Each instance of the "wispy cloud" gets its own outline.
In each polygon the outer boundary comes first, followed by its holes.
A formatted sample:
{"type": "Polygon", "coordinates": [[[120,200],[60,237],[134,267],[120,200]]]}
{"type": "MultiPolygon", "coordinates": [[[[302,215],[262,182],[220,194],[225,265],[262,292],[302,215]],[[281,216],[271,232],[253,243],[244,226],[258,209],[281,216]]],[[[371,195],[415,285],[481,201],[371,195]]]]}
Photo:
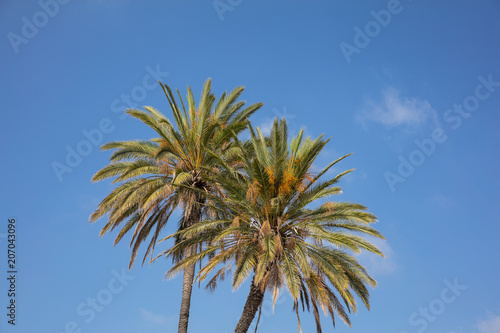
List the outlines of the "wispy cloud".
{"type": "Polygon", "coordinates": [[[99,197],[91,196],[86,194],[83,194],[79,195],[77,200],[76,203],[78,207],[81,211],[87,212],[88,211],[92,211],[96,209],[100,201],[99,197]]]}
{"type": "Polygon", "coordinates": [[[409,98],[400,96],[400,92],[396,89],[392,87],[387,89],[383,93],[383,100],[380,102],[376,102],[370,99],[366,101],[365,111],[357,115],[357,120],[366,125],[366,121],[369,121],[381,124],[389,128],[393,128],[399,126],[405,126],[415,128],[426,123],[429,120],[437,121],[437,113],[428,101],[413,97],[409,98]]]}
{"type": "Polygon", "coordinates": [[[396,271],[397,267],[393,250],[388,243],[388,242],[377,238],[373,238],[369,240],[369,241],[376,246],[381,250],[385,257],[382,257],[378,255],[365,251],[358,255],[358,258],[361,264],[365,266],[370,274],[377,275],[388,275],[392,274],[396,271]]]}
{"type": "Polygon", "coordinates": [[[159,325],[164,326],[169,326],[171,325],[173,320],[162,315],[151,312],[141,308],[140,310],[141,316],[142,319],[149,322],[159,325]]]}
{"type": "Polygon", "coordinates": [[[267,136],[270,135],[274,122],[274,118],[270,119],[267,119],[264,121],[258,126],[263,134],[263,135],[267,136]]]}
{"type": "Polygon", "coordinates": [[[459,333],[463,332],[463,328],[461,327],[457,330],[447,332],[450,333],[459,333]]]}
{"type": "Polygon", "coordinates": [[[446,208],[455,207],[456,205],[455,201],[454,201],[450,198],[444,195],[440,194],[435,194],[429,198],[430,202],[443,208],[446,208]]]}
{"type": "Polygon", "coordinates": [[[496,333],[500,332],[500,315],[490,315],[487,319],[479,320],[477,324],[477,329],[478,329],[480,333],[496,333]]]}

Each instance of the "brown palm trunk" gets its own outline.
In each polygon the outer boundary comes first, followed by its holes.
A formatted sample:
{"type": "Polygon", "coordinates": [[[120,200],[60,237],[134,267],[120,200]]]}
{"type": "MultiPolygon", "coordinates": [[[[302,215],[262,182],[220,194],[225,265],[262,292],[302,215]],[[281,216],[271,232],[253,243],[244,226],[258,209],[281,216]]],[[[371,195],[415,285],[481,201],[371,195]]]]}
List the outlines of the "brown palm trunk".
{"type": "MultiPolygon", "coordinates": [[[[190,303],[195,270],[195,262],[185,268],[183,274],[183,285],[180,314],[179,317],[178,333],[187,333],[188,324],[190,308],[190,303]]],[[[185,214],[185,222],[187,227],[199,222],[201,217],[201,206],[203,203],[201,198],[197,197],[197,201],[189,207],[186,207],[185,214]]],[[[184,254],[185,258],[196,253],[196,246],[193,245],[186,250],[184,254]]]]}
{"type": "Polygon", "coordinates": [[[235,329],[235,333],[246,333],[251,324],[260,305],[262,301],[264,296],[264,292],[261,292],[260,287],[256,286],[252,280],[251,288],[244,307],[242,315],[235,329]]]}
{"type": "MultiPolygon", "coordinates": [[[[195,272],[195,264],[193,263],[184,269],[183,276],[183,285],[181,306],[180,313],[178,331],[180,333],[187,333],[188,321],[189,320],[190,302],[192,290],[192,286],[195,272]]],[[[185,252],[186,257],[193,254],[193,246],[185,252]]]]}

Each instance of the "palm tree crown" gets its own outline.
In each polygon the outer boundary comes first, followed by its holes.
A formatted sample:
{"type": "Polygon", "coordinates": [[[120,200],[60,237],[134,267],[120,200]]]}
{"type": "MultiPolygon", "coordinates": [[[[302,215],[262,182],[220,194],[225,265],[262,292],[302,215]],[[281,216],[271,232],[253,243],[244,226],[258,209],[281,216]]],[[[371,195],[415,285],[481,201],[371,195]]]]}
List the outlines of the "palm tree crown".
{"type": "Polygon", "coordinates": [[[223,276],[232,265],[234,269],[232,284],[236,289],[249,275],[253,275],[251,289],[241,318],[234,332],[247,332],[266,291],[271,292],[274,303],[280,290],[285,287],[293,298],[300,332],[301,328],[298,310],[300,301],[303,310],[312,308],[317,323],[317,331],[321,332],[319,309],[330,315],[335,326],[335,313],[350,326],[348,312],[357,310],[356,294],[369,309],[369,292],[367,286],[376,286],[375,281],[353,255],[363,249],[381,255],[379,250],[361,236],[366,235],[383,238],[381,234],[368,224],[376,222],[376,217],[360,204],[328,201],[318,205],[320,199],[341,193],[341,188],[336,185],[341,177],[353,170],[348,170],[329,180],[320,180],[322,176],[337,163],[349,155],[343,156],[316,173],[312,171],[314,161],[328,141],[320,137],[314,140],[304,137],[302,130],[288,145],[287,122],[275,120],[270,136],[266,138],[258,128],[255,133],[251,128],[251,149],[241,149],[239,153],[244,165],[244,171],[240,172],[226,163],[224,177],[220,180],[225,196],[223,203],[228,214],[225,218],[212,220],[186,229],[180,232],[184,239],[166,253],[173,254],[185,247],[198,243],[205,243],[202,251],[179,262],[170,271],[170,275],[195,262],[209,258],[197,276],[202,281],[220,264],[226,265],[217,271],[208,286],[213,288],[218,277],[223,276]]]}
{"type": "MultiPolygon", "coordinates": [[[[123,224],[115,240],[116,245],[132,228],[130,268],[134,262],[141,244],[151,236],[142,263],[153,251],[159,235],[176,207],[182,207],[184,212],[179,228],[180,230],[199,222],[206,215],[210,213],[210,199],[205,194],[216,196],[220,194],[219,186],[211,181],[211,175],[219,171],[219,160],[229,163],[234,155],[235,146],[232,137],[246,128],[249,116],[261,107],[260,103],[245,107],[245,102],[237,100],[245,88],[239,87],[227,94],[223,93],[215,105],[216,98],[211,92],[211,82],[209,78],[204,85],[200,100],[197,107],[191,90],[188,85],[187,106],[177,90],[181,105],[179,106],[172,91],[168,86],[161,84],[173,113],[175,125],[166,117],[154,108],[146,106],[143,110],[130,109],[126,112],[151,127],[159,137],[145,141],[141,140],[113,142],[102,145],[102,150],[113,150],[110,163],[94,175],[93,182],[115,177],[113,183],[119,184],[100,204],[90,218],[93,223],[107,214],[109,219],[101,231],[101,236],[123,224]]],[[[194,273],[194,265],[189,267],[189,275],[185,270],[183,297],[179,332],[186,332],[192,281],[194,273]]],[[[197,248],[187,248],[177,259],[195,253],[197,248]]]]}

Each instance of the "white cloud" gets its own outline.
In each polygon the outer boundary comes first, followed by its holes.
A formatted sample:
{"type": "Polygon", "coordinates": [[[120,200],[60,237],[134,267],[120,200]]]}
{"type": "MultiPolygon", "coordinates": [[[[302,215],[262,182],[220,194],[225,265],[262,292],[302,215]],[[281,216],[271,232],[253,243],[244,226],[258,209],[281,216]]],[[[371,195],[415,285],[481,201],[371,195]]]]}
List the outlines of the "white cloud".
{"type": "Polygon", "coordinates": [[[86,194],[83,194],[79,195],[77,200],[76,203],[79,209],[84,212],[93,211],[97,208],[101,200],[98,197],[92,196],[86,194]]]}
{"type": "Polygon", "coordinates": [[[141,308],[140,310],[141,316],[142,319],[149,322],[163,326],[168,326],[172,324],[173,320],[172,318],[168,318],[162,315],[151,312],[141,308]]]}
{"type": "Polygon", "coordinates": [[[500,315],[491,315],[486,319],[478,321],[477,328],[481,333],[499,333],[500,331],[500,315]]]}
{"type": "Polygon", "coordinates": [[[456,206],[456,203],[450,198],[446,196],[439,194],[434,194],[434,195],[429,198],[431,199],[429,199],[432,204],[435,204],[443,208],[448,208],[456,206]]]}
{"type": "Polygon", "coordinates": [[[415,98],[406,98],[400,97],[400,92],[392,87],[383,92],[383,100],[380,104],[369,99],[366,103],[366,111],[356,118],[364,124],[366,119],[378,123],[390,128],[402,125],[413,127],[417,127],[426,123],[429,119],[437,122],[437,114],[428,101],[415,98]]]}
{"type": "Polygon", "coordinates": [[[358,258],[361,264],[366,267],[367,270],[370,275],[388,275],[392,274],[396,271],[397,267],[396,260],[395,262],[394,252],[390,246],[387,241],[382,240],[378,238],[367,239],[378,248],[383,253],[385,257],[381,257],[381,256],[365,251],[358,255],[358,258]]]}
{"type": "Polygon", "coordinates": [[[268,119],[261,123],[259,127],[264,136],[266,136],[270,135],[274,122],[274,118],[270,119],[268,119]]]}
{"type": "Polygon", "coordinates": [[[461,327],[457,330],[456,330],[448,332],[449,333],[459,333],[463,332],[463,328],[461,327]]]}

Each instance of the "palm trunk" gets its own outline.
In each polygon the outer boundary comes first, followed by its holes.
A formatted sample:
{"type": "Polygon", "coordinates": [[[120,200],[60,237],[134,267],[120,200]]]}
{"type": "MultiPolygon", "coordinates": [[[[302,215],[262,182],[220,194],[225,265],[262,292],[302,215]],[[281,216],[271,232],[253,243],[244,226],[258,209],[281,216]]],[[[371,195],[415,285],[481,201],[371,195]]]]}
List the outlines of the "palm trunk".
{"type": "MultiPolygon", "coordinates": [[[[195,262],[185,268],[183,274],[183,285],[180,314],[179,317],[178,333],[187,333],[188,324],[190,308],[190,303],[195,270],[195,262]]],[[[195,203],[186,208],[184,219],[187,227],[199,222],[201,217],[201,206],[203,203],[201,198],[197,197],[195,203]]],[[[186,250],[184,254],[185,258],[196,253],[196,246],[193,245],[186,250]]]]}
{"type": "Polygon", "coordinates": [[[248,295],[246,303],[244,307],[242,315],[235,329],[235,333],[246,333],[251,324],[260,305],[262,301],[264,296],[264,292],[261,292],[260,287],[256,286],[252,280],[252,282],[249,295],[248,295]]]}
{"type": "MultiPolygon", "coordinates": [[[[178,331],[180,333],[187,333],[188,321],[189,320],[190,302],[192,290],[192,286],[195,272],[195,262],[184,269],[183,276],[183,285],[181,306],[180,313],[178,331]]],[[[190,246],[185,253],[186,257],[191,255],[194,249],[190,246]]]]}

